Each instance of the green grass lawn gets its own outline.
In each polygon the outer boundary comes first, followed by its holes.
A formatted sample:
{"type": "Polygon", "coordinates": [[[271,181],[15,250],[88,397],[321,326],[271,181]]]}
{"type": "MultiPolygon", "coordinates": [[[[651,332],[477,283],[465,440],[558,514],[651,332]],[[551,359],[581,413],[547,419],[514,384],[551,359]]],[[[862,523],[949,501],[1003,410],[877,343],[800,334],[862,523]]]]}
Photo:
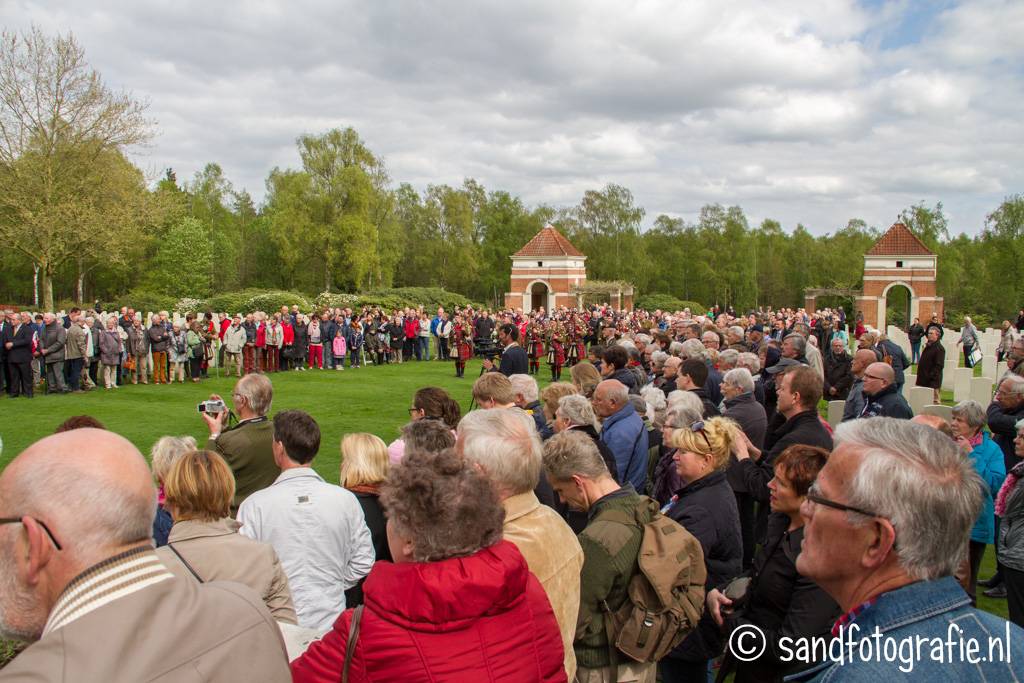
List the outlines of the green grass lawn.
{"type": "MultiPolygon", "coordinates": [[[[400,428],[408,421],[408,409],[417,388],[434,385],[444,388],[459,402],[465,412],[470,407],[472,383],[480,372],[480,362],[470,361],[463,379],[455,378],[453,362],[413,362],[399,365],[371,366],[357,369],[289,371],[270,375],[274,388],[272,413],[287,409],[301,409],[314,416],[322,431],[321,451],[314,462],[315,469],[329,481],[338,482],[340,458],[340,440],[345,433],[366,431],[376,434],[389,443],[398,436],[400,428]]],[[[109,391],[99,388],[84,394],[46,396],[38,393],[33,400],[0,398],[0,436],[3,440],[0,469],[31,443],[49,434],[69,416],[87,414],[98,419],[109,429],[125,436],[147,455],[154,442],[164,435],[193,435],[201,446],[209,433],[195,405],[213,393],[229,398],[235,379],[212,377],[197,384],[190,383],[161,386],[125,385],[109,391]]],[[[541,384],[546,384],[542,367],[541,384]]]]}

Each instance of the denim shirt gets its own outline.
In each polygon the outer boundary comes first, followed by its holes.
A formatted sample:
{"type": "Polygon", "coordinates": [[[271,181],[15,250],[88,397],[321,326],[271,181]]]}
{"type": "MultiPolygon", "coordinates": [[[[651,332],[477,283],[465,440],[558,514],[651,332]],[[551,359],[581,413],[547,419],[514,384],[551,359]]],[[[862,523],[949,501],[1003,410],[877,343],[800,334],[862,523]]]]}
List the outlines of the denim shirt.
{"type": "Polygon", "coordinates": [[[841,635],[843,662],[836,660],[841,654],[837,643],[830,652],[831,660],[789,677],[785,681],[850,682],[878,683],[897,680],[953,681],[1017,681],[1024,662],[1024,630],[992,614],[970,607],[970,600],[953,577],[944,577],[938,580],[917,582],[883,594],[849,624],[841,635]],[[878,657],[879,644],[891,639],[895,644],[887,647],[895,656],[895,661],[887,661],[885,655],[878,657]],[[971,638],[978,643],[973,656],[977,663],[968,661],[971,638]],[[882,635],[880,640],[875,637],[876,626],[882,635]],[[990,649],[990,640],[996,644],[990,649]],[[908,638],[911,645],[903,643],[908,638]]]}

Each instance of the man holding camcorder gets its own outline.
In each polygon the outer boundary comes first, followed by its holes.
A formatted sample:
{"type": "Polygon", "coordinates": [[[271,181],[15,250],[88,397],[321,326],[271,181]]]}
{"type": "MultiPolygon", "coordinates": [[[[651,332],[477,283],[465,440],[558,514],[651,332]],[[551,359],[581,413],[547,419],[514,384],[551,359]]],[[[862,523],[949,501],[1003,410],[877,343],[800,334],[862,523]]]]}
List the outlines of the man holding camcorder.
{"type": "Polygon", "coordinates": [[[261,374],[248,374],[238,380],[232,393],[232,401],[237,414],[237,423],[229,427],[229,421],[236,416],[228,410],[220,395],[212,394],[209,400],[199,404],[199,410],[211,434],[205,448],[223,456],[233,471],[237,483],[231,509],[233,516],[246,496],[272,485],[281,471],[275,463],[272,449],[273,437],[273,426],[267,416],[272,404],[272,386],[269,378],[261,374]]]}

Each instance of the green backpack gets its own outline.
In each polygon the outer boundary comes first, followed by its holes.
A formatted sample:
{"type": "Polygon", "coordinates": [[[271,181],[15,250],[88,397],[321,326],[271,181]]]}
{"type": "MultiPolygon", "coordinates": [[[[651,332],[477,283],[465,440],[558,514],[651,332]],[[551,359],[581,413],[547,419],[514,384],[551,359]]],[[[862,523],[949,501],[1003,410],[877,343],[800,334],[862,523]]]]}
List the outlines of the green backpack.
{"type": "Polygon", "coordinates": [[[655,501],[647,499],[646,504],[638,505],[632,515],[619,509],[602,514],[602,519],[641,528],[643,535],[638,556],[638,571],[627,586],[627,598],[618,609],[612,610],[607,603],[603,603],[611,666],[616,669],[620,653],[637,662],[655,662],[663,658],[695,628],[704,610],[706,571],[701,544],[684,527],[660,512],[655,501]]]}

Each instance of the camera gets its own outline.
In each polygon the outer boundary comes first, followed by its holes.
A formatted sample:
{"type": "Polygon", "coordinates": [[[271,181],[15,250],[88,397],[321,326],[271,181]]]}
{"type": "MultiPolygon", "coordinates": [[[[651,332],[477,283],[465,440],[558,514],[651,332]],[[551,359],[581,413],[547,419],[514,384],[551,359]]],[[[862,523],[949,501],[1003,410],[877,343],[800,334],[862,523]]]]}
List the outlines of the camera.
{"type": "Polygon", "coordinates": [[[197,409],[199,413],[207,413],[216,414],[224,412],[226,409],[226,404],[221,400],[206,400],[198,404],[197,409]]]}

